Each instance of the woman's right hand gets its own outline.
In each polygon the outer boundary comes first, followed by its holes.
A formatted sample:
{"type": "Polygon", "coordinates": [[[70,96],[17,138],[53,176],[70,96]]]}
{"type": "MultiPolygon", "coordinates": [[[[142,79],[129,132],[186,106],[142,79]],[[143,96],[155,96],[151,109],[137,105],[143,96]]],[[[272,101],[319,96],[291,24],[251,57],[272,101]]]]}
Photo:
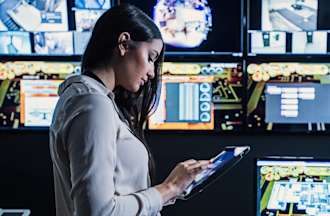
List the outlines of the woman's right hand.
{"type": "Polygon", "coordinates": [[[212,163],[211,160],[195,160],[191,159],[186,161],[178,163],[176,166],[169,175],[164,182],[154,187],[160,192],[160,193],[163,199],[164,203],[166,203],[170,200],[174,199],[175,198],[183,192],[192,182],[196,176],[197,175],[204,170],[208,168],[211,163],[212,163]]]}

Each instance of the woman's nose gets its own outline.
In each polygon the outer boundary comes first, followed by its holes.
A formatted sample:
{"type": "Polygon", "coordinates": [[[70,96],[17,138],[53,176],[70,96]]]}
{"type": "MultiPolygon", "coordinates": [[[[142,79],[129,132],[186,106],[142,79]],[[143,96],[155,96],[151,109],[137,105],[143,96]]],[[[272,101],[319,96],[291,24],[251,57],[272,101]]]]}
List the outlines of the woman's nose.
{"type": "Polygon", "coordinates": [[[148,78],[149,79],[153,79],[155,77],[155,73],[154,68],[153,66],[148,72],[147,74],[148,78]]]}

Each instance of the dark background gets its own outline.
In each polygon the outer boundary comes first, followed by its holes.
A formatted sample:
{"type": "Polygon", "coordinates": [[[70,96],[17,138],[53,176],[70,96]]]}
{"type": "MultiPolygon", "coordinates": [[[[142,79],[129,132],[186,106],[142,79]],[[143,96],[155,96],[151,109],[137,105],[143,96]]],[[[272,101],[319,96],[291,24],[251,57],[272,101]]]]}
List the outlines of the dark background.
{"type": "MultiPolygon", "coordinates": [[[[203,159],[212,157],[226,145],[251,145],[251,151],[245,159],[216,183],[198,196],[186,201],[178,201],[172,206],[164,207],[161,215],[192,215],[215,215],[234,216],[239,215],[250,216],[254,215],[255,201],[255,188],[254,161],[256,157],[262,157],[270,155],[301,156],[311,156],[319,158],[330,158],[329,136],[320,135],[288,134],[259,134],[255,133],[227,134],[219,134],[208,132],[201,132],[195,133],[189,132],[148,132],[147,135],[157,163],[158,181],[164,180],[176,163],[190,158],[203,159]]],[[[1,179],[0,184],[0,208],[30,208],[33,215],[55,215],[55,206],[53,184],[52,167],[48,145],[48,131],[0,131],[0,141],[1,145],[0,160],[1,179]]]]}

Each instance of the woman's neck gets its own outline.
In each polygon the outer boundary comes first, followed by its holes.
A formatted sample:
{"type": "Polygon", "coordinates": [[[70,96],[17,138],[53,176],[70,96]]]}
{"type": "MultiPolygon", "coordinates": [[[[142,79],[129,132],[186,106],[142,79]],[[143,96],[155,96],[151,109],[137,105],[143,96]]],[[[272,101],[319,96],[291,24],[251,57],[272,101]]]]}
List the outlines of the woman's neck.
{"type": "Polygon", "coordinates": [[[113,91],[115,87],[115,74],[112,68],[109,68],[105,69],[94,69],[93,72],[97,77],[99,77],[109,90],[113,91]]]}

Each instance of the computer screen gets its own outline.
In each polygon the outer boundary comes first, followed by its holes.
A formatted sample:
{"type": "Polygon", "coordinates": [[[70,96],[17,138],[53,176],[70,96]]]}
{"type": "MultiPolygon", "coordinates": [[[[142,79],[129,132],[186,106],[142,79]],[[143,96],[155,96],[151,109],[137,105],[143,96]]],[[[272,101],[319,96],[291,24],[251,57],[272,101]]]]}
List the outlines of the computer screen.
{"type": "Polygon", "coordinates": [[[325,0],[250,0],[249,11],[249,23],[248,27],[249,33],[249,55],[262,54],[326,54],[330,52],[329,40],[330,36],[329,35],[330,25],[329,21],[330,6],[329,1],[325,0]]]}
{"type": "Polygon", "coordinates": [[[163,69],[161,95],[159,100],[159,104],[154,114],[150,117],[148,125],[149,129],[166,130],[206,130],[229,131],[239,131],[242,127],[244,117],[242,103],[242,97],[243,89],[241,64],[237,63],[223,63],[211,62],[194,63],[164,62],[163,69]]]}
{"type": "Polygon", "coordinates": [[[76,30],[79,31],[91,31],[95,23],[99,17],[103,14],[105,10],[111,8],[111,0],[91,0],[93,1],[87,0],[75,0],[74,3],[74,8],[73,6],[72,10],[74,13],[76,30]]]}
{"type": "Polygon", "coordinates": [[[145,11],[148,15],[152,17],[154,21],[158,26],[162,34],[166,47],[166,51],[171,52],[198,53],[200,54],[205,53],[209,54],[216,53],[242,53],[241,35],[242,31],[241,18],[242,5],[241,0],[223,1],[213,0],[191,1],[183,1],[155,0],[149,1],[127,0],[122,0],[121,3],[130,3],[135,5],[145,11]]]}
{"type": "Polygon", "coordinates": [[[248,76],[248,84],[247,125],[249,130],[262,131],[297,132],[329,132],[330,122],[330,115],[328,111],[330,108],[330,87],[329,70],[330,64],[324,63],[297,63],[274,62],[272,63],[250,63],[247,68],[248,76]]]}
{"type": "Polygon", "coordinates": [[[256,191],[257,197],[256,204],[256,216],[282,215],[330,215],[330,209],[329,201],[330,193],[330,160],[324,160],[320,161],[311,159],[258,159],[256,162],[256,180],[257,178],[256,191]]]}
{"type": "Polygon", "coordinates": [[[0,32],[0,53],[5,54],[12,55],[16,55],[23,54],[21,55],[27,54],[31,54],[32,50],[31,47],[30,34],[27,32],[0,32]]]}
{"type": "Polygon", "coordinates": [[[49,55],[58,56],[81,55],[85,48],[89,39],[92,30],[98,18],[108,9],[112,6],[112,0],[74,0],[70,1],[64,0],[5,0],[0,2],[0,55],[41,55],[45,56],[49,55]]]}
{"type": "Polygon", "coordinates": [[[35,53],[39,54],[50,55],[71,55],[74,53],[73,44],[73,36],[72,32],[39,32],[34,34],[34,47],[35,53]]]}
{"type": "Polygon", "coordinates": [[[0,7],[0,31],[26,31],[30,32],[47,31],[68,31],[68,19],[67,0],[6,0],[1,2],[0,7]]]}
{"type": "Polygon", "coordinates": [[[21,61],[14,62],[0,62],[0,128],[12,128],[37,127],[45,127],[50,125],[53,112],[56,103],[58,99],[57,91],[60,84],[69,74],[75,73],[80,74],[80,68],[79,63],[71,62],[51,62],[21,61]]]}

